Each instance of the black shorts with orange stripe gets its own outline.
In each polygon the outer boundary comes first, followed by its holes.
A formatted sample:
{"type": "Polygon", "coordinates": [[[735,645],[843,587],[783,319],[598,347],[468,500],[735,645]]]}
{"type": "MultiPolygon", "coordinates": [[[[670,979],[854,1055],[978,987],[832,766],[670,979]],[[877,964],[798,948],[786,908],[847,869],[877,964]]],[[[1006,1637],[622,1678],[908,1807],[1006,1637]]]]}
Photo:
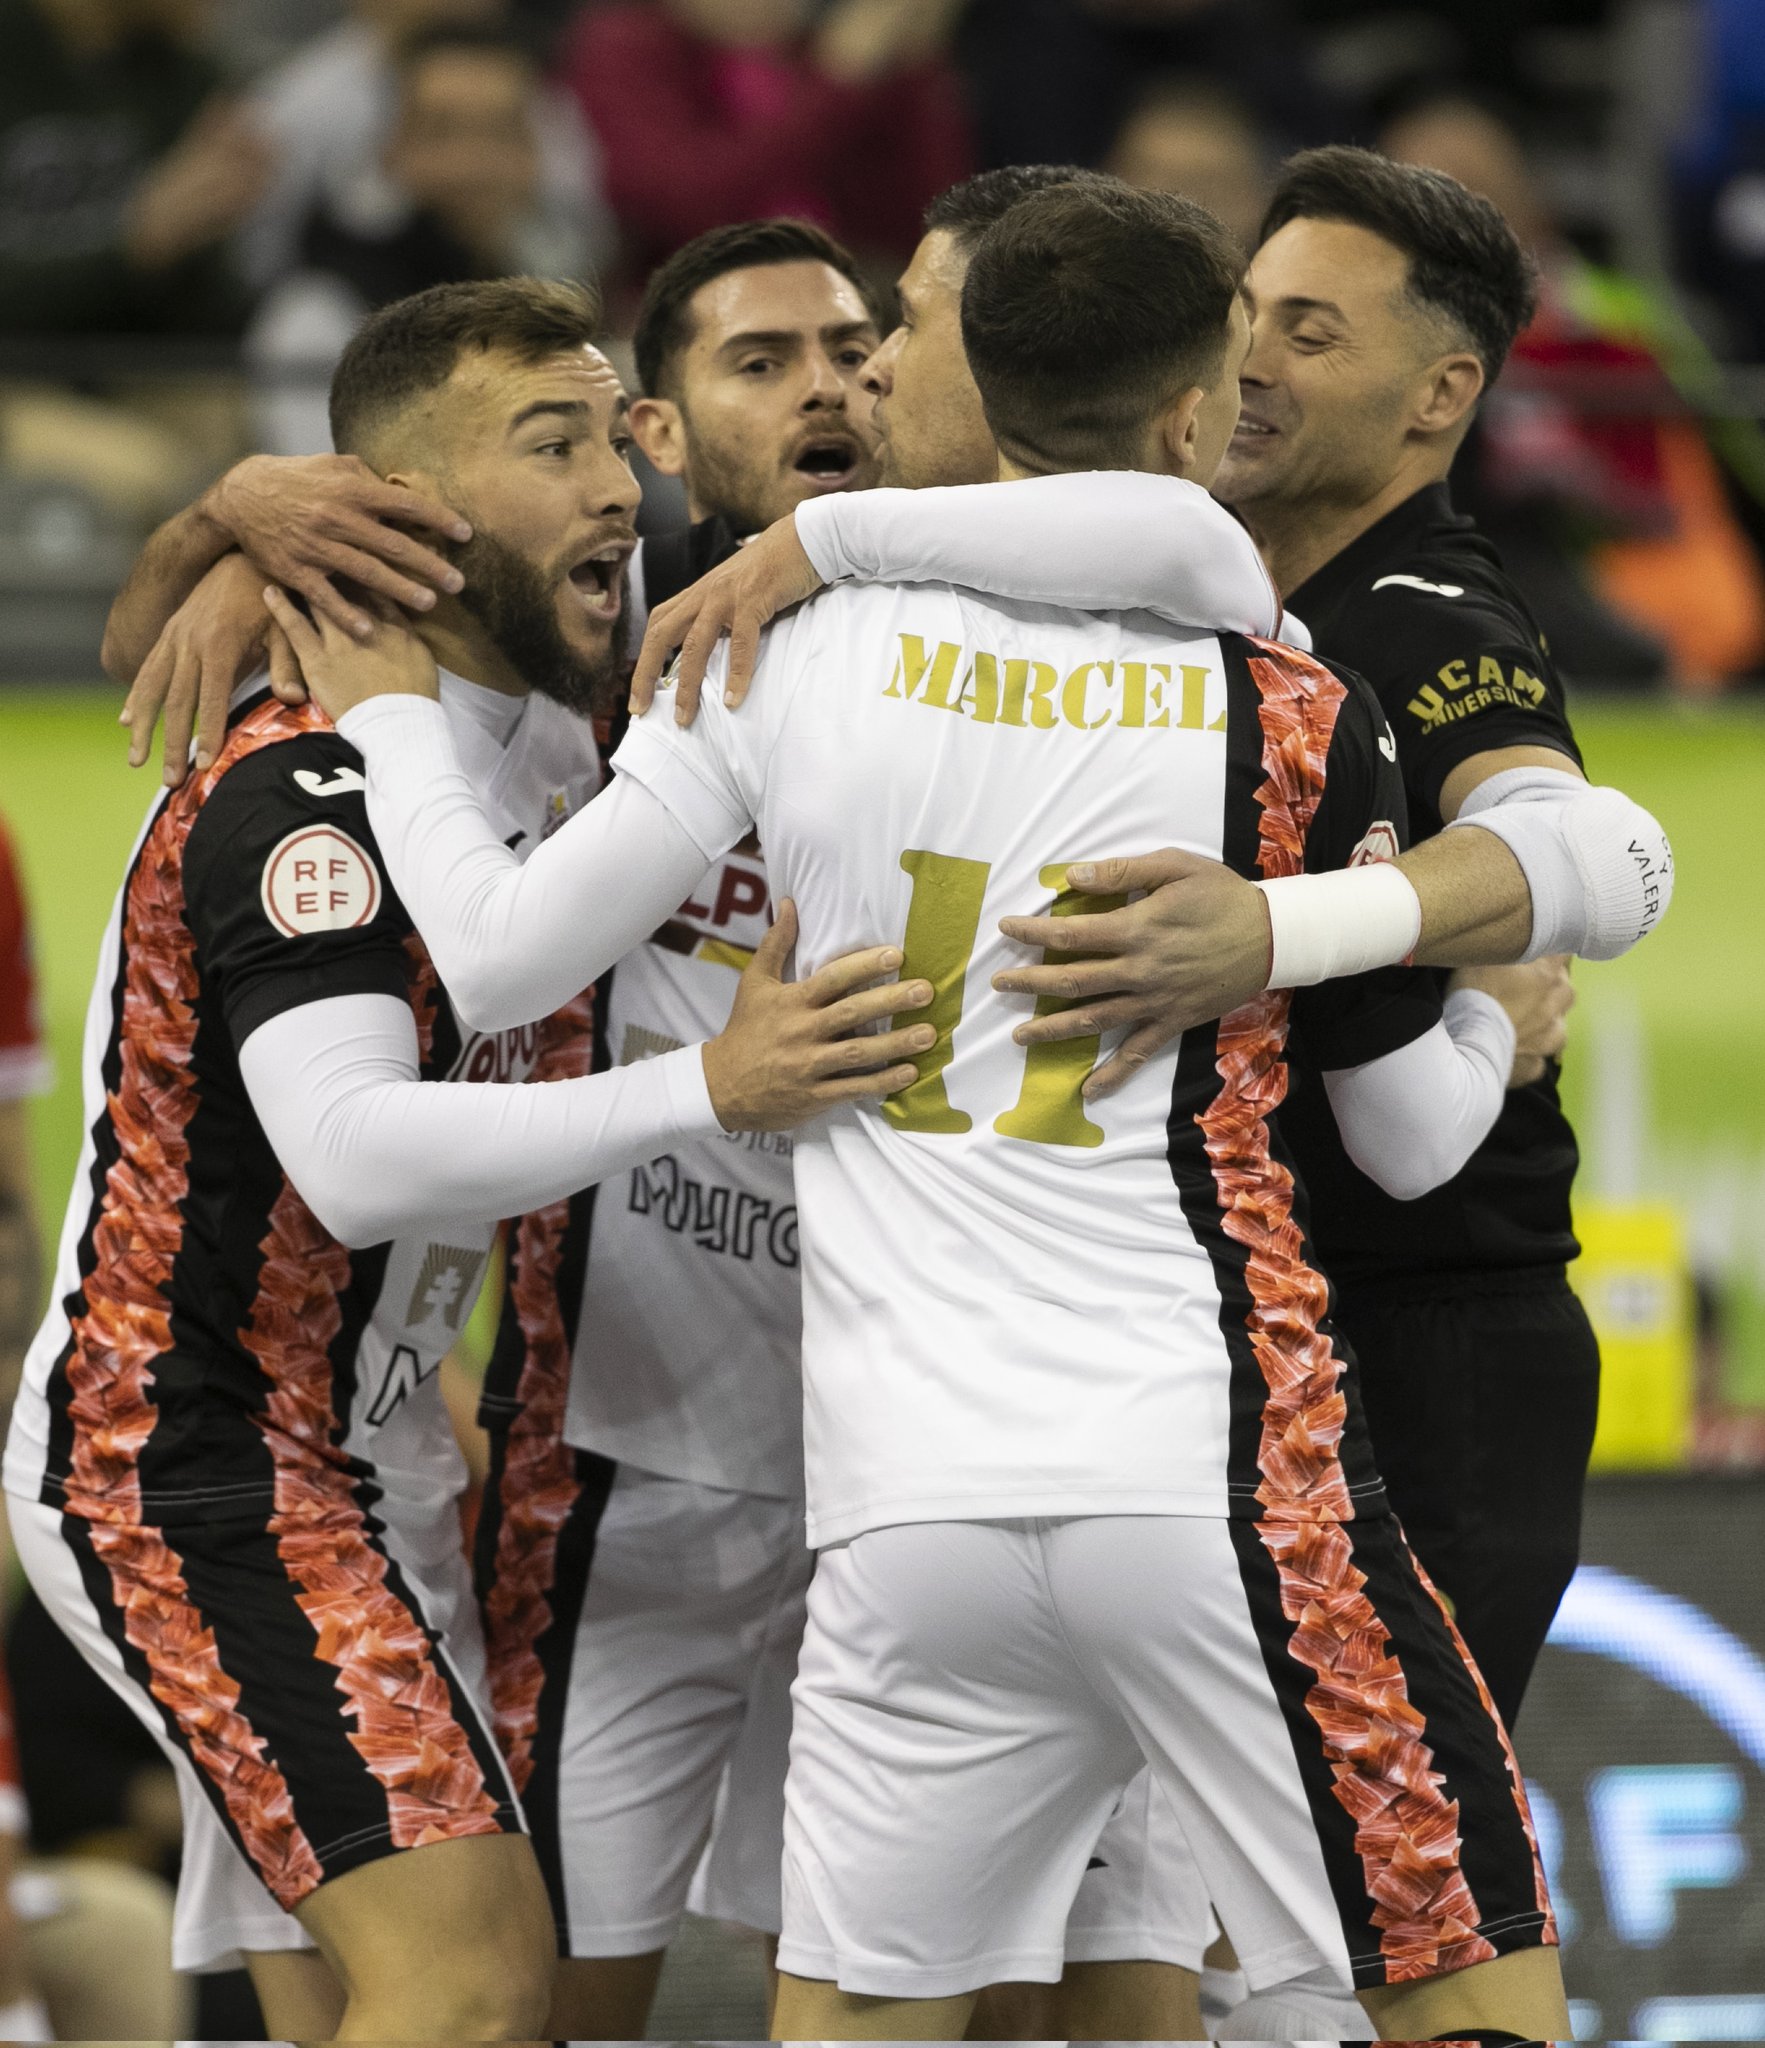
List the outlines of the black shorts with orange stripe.
{"type": "Polygon", "coordinates": [[[157,1724],[165,1746],[187,1757],[220,1824],[283,1912],[292,1912],[323,1883],[392,1853],[437,1841],[521,1830],[518,1804],[479,1698],[475,1627],[455,1638],[447,1617],[463,1606],[464,1585],[423,1589],[400,1567],[396,1541],[371,1515],[345,1506],[296,1521],[251,1517],[163,1526],[96,1521],[62,1509],[58,1532],[78,1571],[87,1611],[79,1612],[60,1574],[33,1572],[45,1605],[108,1682],[133,1693],[136,1711],[157,1724]],[[108,1639],[109,1655],[93,1639],[94,1627],[108,1639]]]}
{"type": "Polygon", "coordinates": [[[121,1671],[146,1697],[169,1745],[189,1758],[230,1835],[284,1910],[342,1871],[402,1847],[519,1827],[518,1807],[475,1694],[482,1680],[464,1564],[437,1533],[456,1456],[433,1385],[401,1410],[397,1455],[387,1452],[363,1347],[380,1305],[394,1247],[348,1248],[327,1232],[284,1173],[243,1087],[238,1048],[267,1019],[333,997],[376,993],[411,1003],[425,1078],[442,1078],[460,1050],[460,1032],[407,916],[381,875],[357,756],[315,712],[259,699],[239,708],[217,764],[162,800],[141,837],[106,938],[91,1017],[87,1147],[74,1203],[74,1256],[38,1343],[54,1360],[21,1394],[6,1464],[9,1489],[55,1511],[94,1610],[58,1616],[113,1685],[121,1671]],[[426,1558],[421,1586],[404,1565],[426,1558]]]}

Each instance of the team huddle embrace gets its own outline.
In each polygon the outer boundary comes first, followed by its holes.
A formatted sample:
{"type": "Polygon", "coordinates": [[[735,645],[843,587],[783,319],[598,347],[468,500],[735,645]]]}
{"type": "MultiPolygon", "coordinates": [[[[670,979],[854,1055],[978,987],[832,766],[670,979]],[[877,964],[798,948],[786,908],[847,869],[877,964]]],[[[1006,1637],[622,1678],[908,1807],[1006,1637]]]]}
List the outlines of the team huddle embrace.
{"type": "Polygon", "coordinates": [[[1566,1279],[1574,1141],[1555,1099],[1571,957],[1614,958],[1667,912],[1672,854],[1646,810],[1585,778],[1550,655],[1494,553],[1449,501],[1450,461],[1532,303],[1528,264],[1495,211],[1446,177],[1335,148],[1288,165],[1250,265],[1204,209],[1060,167],[986,172],[934,202],[889,327],[846,251],[802,222],[758,221],[701,236],[651,279],[626,392],[586,289],[529,279],[438,287],[372,315],[334,375],[331,458],[244,463],[148,543],[106,635],[140,760],[163,712],[167,765],[105,933],[86,1031],[86,1141],[3,1469],[20,1557],[52,1615],[172,1757],[185,1811],[177,1964],[250,1967],[271,2033],[289,2039],[633,2038],[688,1905],[775,1940],[777,2038],[1195,2037],[1241,2038],[1547,2039],[1568,2034],[1551,1902],[1510,1729],[1575,1555],[1598,1355],[1566,1279]],[[491,1451],[469,1560],[443,1372],[502,1240],[502,1316],[478,1411],[491,1451]],[[685,485],[690,527],[638,541],[634,446],[685,485]]]}

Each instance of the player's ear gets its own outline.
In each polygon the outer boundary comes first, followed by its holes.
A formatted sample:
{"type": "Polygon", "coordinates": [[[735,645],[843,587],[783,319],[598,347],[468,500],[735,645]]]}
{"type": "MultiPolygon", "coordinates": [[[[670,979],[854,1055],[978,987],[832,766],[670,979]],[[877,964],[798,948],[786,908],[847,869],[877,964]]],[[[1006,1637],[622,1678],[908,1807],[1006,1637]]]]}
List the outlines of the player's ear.
{"type": "Polygon", "coordinates": [[[1163,409],[1154,425],[1154,455],[1164,473],[1184,477],[1195,467],[1199,457],[1199,413],[1206,394],[1200,387],[1191,387],[1180,394],[1163,409]]]}
{"type": "Polygon", "coordinates": [[[663,475],[678,476],[684,473],[687,457],[685,427],[680,408],[674,401],[658,398],[640,397],[632,401],[629,417],[631,431],[650,464],[663,475]]]}
{"type": "Polygon", "coordinates": [[[1428,368],[1419,394],[1415,423],[1417,432],[1432,435],[1450,432],[1462,424],[1482,393],[1486,379],[1479,357],[1468,351],[1457,351],[1438,359],[1428,368]]]}
{"type": "Polygon", "coordinates": [[[407,489],[436,500],[445,505],[453,505],[454,499],[442,477],[437,473],[413,464],[389,469],[384,473],[385,481],[392,486],[407,489]]]}

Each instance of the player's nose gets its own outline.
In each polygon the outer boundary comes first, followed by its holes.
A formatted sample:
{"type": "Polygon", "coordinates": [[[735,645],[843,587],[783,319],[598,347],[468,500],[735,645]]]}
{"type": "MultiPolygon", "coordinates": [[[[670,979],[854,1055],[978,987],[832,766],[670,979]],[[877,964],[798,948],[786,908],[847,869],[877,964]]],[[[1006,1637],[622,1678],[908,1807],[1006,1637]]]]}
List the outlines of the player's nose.
{"type": "Polygon", "coordinates": [[[859,379],[863,388],[876,398],[886,397],[892,392],[894,363],[898,355],[903,329],[897,328],[890,333],[860,368],[859,379]]]}
{"type": "Polygon", "coordinates": [[[810,359],[810,371],[802,402],[805,409],[833,408],[843,410],[848,398],[847,387],[838,367],[828,355],[819,352],[810,359]]]}

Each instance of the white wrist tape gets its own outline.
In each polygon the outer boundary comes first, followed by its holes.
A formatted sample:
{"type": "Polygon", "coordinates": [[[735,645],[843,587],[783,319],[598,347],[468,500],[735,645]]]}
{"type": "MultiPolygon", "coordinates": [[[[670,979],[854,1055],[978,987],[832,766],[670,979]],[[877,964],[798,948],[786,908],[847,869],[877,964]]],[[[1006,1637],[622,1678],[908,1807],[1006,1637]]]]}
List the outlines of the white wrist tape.
{"type": "Polygon", "coordinates": [[[1414,950],[1421,932],[1421,906],[1415,889],[1401,870],[1386,861],[1350,869],[1257,882],[1268,903],[1272,938],[1270,989],[1300,988],[1404,961],[1414,950]]]}
{"type": "Polygon", "coordinates": [[[1628,951],[1658,923],[1672,901],[1673,852],[1662,828],[1649,812],[1615,788],[1591,786],[1573,776],[1541,767],[1504,770],[1474,789],[1450,830],[1472,825],[1501,837],[1520,865],[1532,899],[1533,925],[1524,960],[1562,952],[1593,960],[1613,959],[1628,951]]]}

